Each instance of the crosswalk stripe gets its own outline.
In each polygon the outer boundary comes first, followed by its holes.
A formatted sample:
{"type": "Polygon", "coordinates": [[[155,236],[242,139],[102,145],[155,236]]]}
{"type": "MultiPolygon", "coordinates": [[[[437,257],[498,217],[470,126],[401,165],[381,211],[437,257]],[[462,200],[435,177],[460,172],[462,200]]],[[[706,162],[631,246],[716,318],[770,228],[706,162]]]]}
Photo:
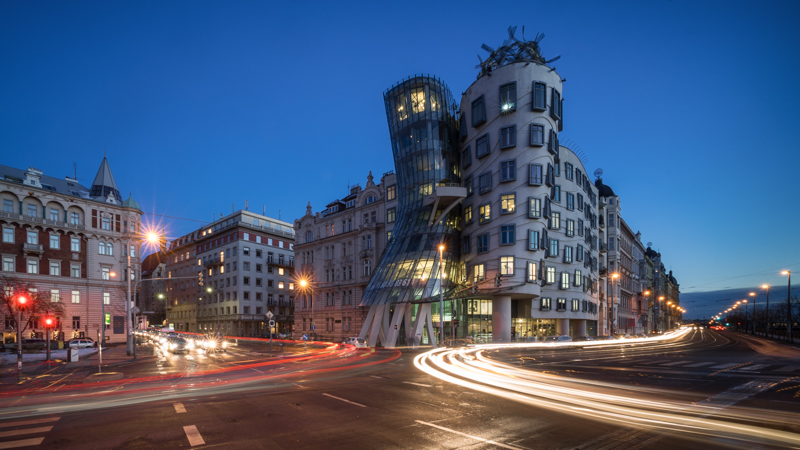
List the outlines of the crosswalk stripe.
{"type": "Polygon", "coordinates": [[[187,412],[183,404],[181,403],[175,403],[173,404],[176,411],[176,413],[185,413],[187,412]]]}
{"type": "Polygon", "coordinates": [[[671,366],[688,363],[692,362],[690,361],[676,361],[674,362],[667,363],[665,364],[660,364],[663,366],[671,366]]]}
{"type": "Polygon", "coordinates": [[[800,370],[800,366],[786,366],[776,370],[776,372],[791,372],[796,370],[800,370]]]}
{"type": "Polygon", "coordinates": [[[9,427],[30,425],[49,422],[58,421],[61,417],[47,417],[49,418],[34,419],[30,420],[26,420],[11,422],[0,423],[0,428],[4,428],[9,427]]]}
{"type": "Polygon", "coordinates": [[[761,369],[765,367],[767,367],[770,365],[754,365],[750,366],[744,367],[738,370],[745,371],[753,371],[761,369]]]}
{"type": "Polygon", "coordinates": [[[699,367],[712,364],[715,364],[715,362],[700,362],[702,363],[691,364],[683,367],[699,367]]]}
{"type": "Polygon", "coordinates": [[[713,369],[724,369],[740,365],[743,363],[730,363],[728,364],[724,364],[716,366],[710,367],[713,369]]]}
{"type": "Polygon", "coordinates": [[[190,426],[185,426],[183,427],[188,439],[191,446],[201,445],[205,445],[205,442],[194,424],[190,426]]]}
{"type": "Polygon", "coordinates": [[[39,437],[37,438],[33,438],[21,440],[2,442],[0,442],[0,450],[18,448],[18,447],[33,446],[40,445],[43,441],[45,437],[39,437]]]}
{"type": "Polygon", "coordinates": [[[0,438],[21,435],[29,434],[44,433],[48,432],[52,430],[53,426],[45,426],[43,427],[29,428],[17,430],[12,430],[8,431],[0,432],[0,438]]]}

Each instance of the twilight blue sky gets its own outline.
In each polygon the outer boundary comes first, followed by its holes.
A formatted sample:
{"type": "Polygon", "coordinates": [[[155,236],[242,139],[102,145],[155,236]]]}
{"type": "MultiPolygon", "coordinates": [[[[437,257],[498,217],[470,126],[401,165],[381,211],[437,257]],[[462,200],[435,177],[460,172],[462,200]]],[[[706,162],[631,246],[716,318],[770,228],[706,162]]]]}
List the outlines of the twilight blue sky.
{"type": "MultiPolygon", "coordinates": [[[[563,56],[555,65],[563,78],[566,124],[561,141],[574,140],[588,156],[588,171],[602,167],[605,181],[621,196],[624,220],[661,251],[685,292],[785,283],[777,268],[800,269],[800,209],[798,205],[800,70],[800,2],[595,1],[527,2],[265,2],[261,1],[79,2],[2,1],[0,14],[0,163],[16,167],[36,166],[53,176],[70,175],[75,162],[82,182],[90,185],[106,147],[113,172],[125,198],[130,191],[146,212],[208,221],[249,199],[251,208],[290,221],[303,214],[308,200],[317,211],[330,201],[346,194],[347,182],[364,184],[369,169],[377,176],[393,168],[381,92],[403,77],[417,73],[432,73],[444,79],[457,98],[474,81],[481,43],[496,47],[506,36],[508,25],[526,26],[526,38],[544,31],[543,50],[546,57],[563,56]]],[[[169,234],[177,237],[200,225],[196,221],[167,221],[169,234]]]]}

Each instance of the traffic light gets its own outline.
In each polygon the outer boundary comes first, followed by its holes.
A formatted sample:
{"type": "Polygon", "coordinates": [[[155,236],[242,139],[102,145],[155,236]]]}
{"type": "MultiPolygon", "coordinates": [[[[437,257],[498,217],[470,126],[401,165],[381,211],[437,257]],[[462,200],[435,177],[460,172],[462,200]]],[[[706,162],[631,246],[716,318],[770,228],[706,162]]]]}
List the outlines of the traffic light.
{"type": "Polygon", "coordinates": [[[471,288],[472,294],[477,294],[478,290],[478,289],[477,285],[473,285],[471,288]]]}
{"type": "Polygon", "coordinates": [[[202,287],[204,285],[204,281],[203,272],[201,271],[199,272],[198,273],[198,286],[202,287]]]}
{"type": "Polygon", "coordinates": [[[30,299],[24,294],[19,294],[16,298],[16,305],[18,309],[23,309],[29,305],[30,299]]]}
{"type": "Polygon", "coordinates": [[[495,281],[495,287],[501,287],[502,282],[502,278],[499,272],[496,274],[495,281]]]}
{"type": "Polygon", "coordinates": [[[44,320],[45,328],[52,328],[54,325],[54,320],[53,318],[48,316],[44,320]]]}

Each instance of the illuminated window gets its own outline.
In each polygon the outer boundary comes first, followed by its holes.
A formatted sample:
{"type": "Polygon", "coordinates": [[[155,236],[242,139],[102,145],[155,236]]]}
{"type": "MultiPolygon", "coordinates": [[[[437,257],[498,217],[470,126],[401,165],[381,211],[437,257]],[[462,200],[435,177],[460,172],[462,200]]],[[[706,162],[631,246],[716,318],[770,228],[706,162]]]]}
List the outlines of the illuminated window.
{"type": "Polygon", "coordinates": [[[103,293],[103,303],[106,305],[110,305],[110,295],[112,295],[108,292],[104,292],[106,293],[103,293]]]}
{"type": "Polygon", "coordinates": [[[27,261],[27,273],[30,274],[38,274],[39,272],[38,268],[39,266],[39,260],[29,259],[27,261]]]}
{"type": "Polygon", "coordinates": [[[485,264],[478,264],[473,266],[473,282],[476,283],[485,281],[485,264]]]}
{"type": "Polygon", "coordinates": [[[560,229],[560,212],[553,211],[551,214],[550,220],[550,224],[549,228],[552,229],[556,229],[554,230],[560,229]]]}
{"type": "Polygon", "coordinates": [[[505,194],[501,195],[501,214],[513,213],[515,210],[515,193],[505,194]]]}
{"type": "Polygon", "coordinates": [[[528,262],[527,267],[527,281],[529,282],[533,282],[537,281],[537,264],[534,262],[528,262]]]}
{"type": "MultiPolygon", "coordinates": [[[[76,304],[80,303],[80,291],[76,290],[72,290],[71,293],[71,303],[76,304]]],[[[74,323],[74,318],[73,321],[74,323]]]]}
{"type": "Polygon", "coordinates": [[[51,289],[51,293],[50,291],[51,297],[51,302],[55,303],[59,303],[60,301],[60,290],[56,289],[51,289]]]}
{"type": "Polygon", "coordinates": [[[387,195],[387,201],[390,201],[396,199],[396,185],[392,185],[387,188],[387,192],[386,197],[387,195]]]}
{"type": "Polygon", "coordinates": [[[407,93],[403,92],[398,95],[395,98],[396,107],[397,115],[398,120],[403,120],[407,119],[408,111],[406,94],[407,93]]]}
{"type": "Polygon", "coordinates": [[[504,256],[500,258],[500,275],[514,276],[514,256],[504,256]]]}
{"type": "Polygon", "coordinates": [[[500,87],[500,107],[501,113],[506,113],[514,111],[516,108],[516,87],[515,83],[508,83],[500,87]]]}
{"type": "Polygon", "coordinates": [[[468,224],[472,222],[473,218],[473,210],[471,204],[470,206],[466,206],[464,209],[464,220],[466,224],[468,224]]]}
{"type": "Polygon", "coordinates": [[[418,88],[411,91],[411,99],[412,109],[413,113],[420,113],[425,111],[426,107],[426,102],[424,90],[422,88],[418,88]]]}
{"type": "Polygon", "coordinates": [[[396,208],[389,208],[387,211],[387,223],[391,223],[395,222],[396,218],[396,208]]]}
{"type": "Polygon", "coordinates": [[[285,285],[284,287],[284,283],[283,281],[279,281],[278,284],[278,288],[280,289],[284,289],[285,285]]]}
{"type": "Polygon", "coordinates": [[[528,218],[541,218],[541,199],[532,197],[529,197],[529,207],[528,218]]]}
{"type": "Polygon", "coordinates": [[[556,281],[556,271],[555,267],[547,267],[546,272],[546,283],[549,284],[554,284],[556,281]]]}
{"type": "Polygon", "coordinates": [[[58,262],[51,262],[50,265],[50,275],[53,276],[60,276],[60,263],[58,262]]]}
{"type": "Polygon", "coordinates": [[[479,223],[487,223],[487,222],[491,221],[491,205],[489,204],[484,204],[479,207],[479,223]]]}

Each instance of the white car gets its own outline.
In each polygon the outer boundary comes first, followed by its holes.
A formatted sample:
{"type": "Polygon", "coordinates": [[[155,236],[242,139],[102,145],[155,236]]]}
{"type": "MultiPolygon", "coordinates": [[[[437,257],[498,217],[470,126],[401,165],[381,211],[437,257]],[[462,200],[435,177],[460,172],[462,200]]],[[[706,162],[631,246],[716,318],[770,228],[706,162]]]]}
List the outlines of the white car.
{"type": "Polygon", "coordinates": [[[74,348],[78,349],[83,348],[93,348],[95,345],[93,340],[78,338],[69,341],[68,344],[69,348],[74,348]]]}
{"type": "Polygon", "coordinates": [[[357,348],[367,348],[367,344],[365,340],[365,339],[357,337],[350,337],[345,339],[342,343],[346,345],[352,345],[356,347],[357,348]]]}

